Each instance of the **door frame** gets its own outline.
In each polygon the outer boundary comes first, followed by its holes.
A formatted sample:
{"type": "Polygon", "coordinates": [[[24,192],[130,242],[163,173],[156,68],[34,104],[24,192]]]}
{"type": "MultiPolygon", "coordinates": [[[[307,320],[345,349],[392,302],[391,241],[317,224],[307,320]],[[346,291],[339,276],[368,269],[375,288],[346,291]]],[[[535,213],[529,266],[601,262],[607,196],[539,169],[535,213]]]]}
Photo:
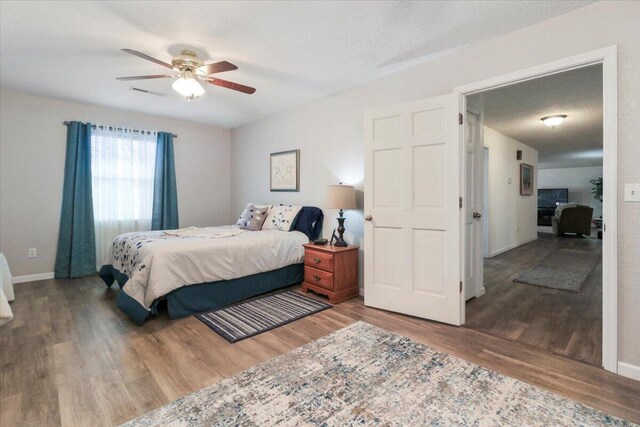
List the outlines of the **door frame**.
{"type": "MultiPolygon", "coordinates": [[[[460,112],[467,112],[466,96],[530,80],[601,63],[603,67],[603,161],[604,195],[608,195],[603,201],[603,324],[602,363],[605,370],[618,373],[617,346],[617,289],[618,285],[617,274],[617,87],[617,45],[588,52],[466,85],[455,87],[454,92],[458,100],[460,112]]],[[[465,272],[466,238],[465,233],[460,233],[461,245],[461,273],[465,272]]],[[[465,168],[460,167],[460,194],[465,195],[466,175],[465,168]]],[[[464,125],[460,131],[461,145],[461,165],[465,165],[466,150],[464,146],[464,125]]],[[[465,318],[465,305],[463,301],[461,317],[464,324],[465,318]]]]}

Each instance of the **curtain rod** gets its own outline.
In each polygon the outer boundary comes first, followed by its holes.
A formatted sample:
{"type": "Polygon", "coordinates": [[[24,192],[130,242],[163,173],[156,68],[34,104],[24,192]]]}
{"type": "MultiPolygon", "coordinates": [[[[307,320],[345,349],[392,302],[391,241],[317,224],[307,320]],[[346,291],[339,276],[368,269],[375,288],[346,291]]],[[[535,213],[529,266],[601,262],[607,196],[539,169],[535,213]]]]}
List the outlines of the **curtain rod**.
{"type": "MultiPolygon", "coordinates": [[[[95,128],[97,127],[103,129],[104,129],[104,126],[102,125],[92,125],[92,128],[96,129],[95,128]]],[[[132,132],[136,133],[145,132],[137,129],[136,129],[132,129],[132,132]]],[[[64,121],[63,123],[64,125],[68,125],[72,123],[73,122],[68,121],[64,121]]],[[[123,128],[115,128],[115,130],[126,130],[123,128]]],[[[172,134],[173,137],[176,138],[178,137],[177,134],[172,134]]]]}

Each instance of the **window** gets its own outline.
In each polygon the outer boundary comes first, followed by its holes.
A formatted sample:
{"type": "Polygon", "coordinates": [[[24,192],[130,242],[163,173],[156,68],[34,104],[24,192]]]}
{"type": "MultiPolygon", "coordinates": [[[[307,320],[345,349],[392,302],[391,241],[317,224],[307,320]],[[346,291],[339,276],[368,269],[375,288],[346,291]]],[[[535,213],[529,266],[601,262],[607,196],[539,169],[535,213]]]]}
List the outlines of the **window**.
{"type": "Polygon", "coordinates": [[[92,188],[98,265],[103,264],[114,238],[119,234],[129,232],[150,230],[151,225],[157,133],[153,132],[134,132],[130,129],[117,129],[105,126],[94,128],[91,135],[92,188]]]}

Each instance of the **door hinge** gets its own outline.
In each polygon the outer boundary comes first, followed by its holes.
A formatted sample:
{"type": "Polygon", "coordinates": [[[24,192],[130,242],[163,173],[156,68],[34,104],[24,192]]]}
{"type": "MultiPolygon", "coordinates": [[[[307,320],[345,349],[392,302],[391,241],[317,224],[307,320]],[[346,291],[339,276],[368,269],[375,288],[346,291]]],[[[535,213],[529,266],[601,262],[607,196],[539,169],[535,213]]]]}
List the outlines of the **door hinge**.
{"type": "Polygon", "coordinates": [[[462,293],[463,289],[463,285],[461,280],[459,284],[460,285],[459,288],[459,292],[462,293]]]}
{"type": "Polygon", "coordinates": [[[459,197],[459,208],[462,209],[463,205],[463,198],[461,197],[459,197]]]}
{"type": "Polygon", "coordinates": [[[462,125],[463,123],[463,114],[461,113],[459,113],[459,118],[458,116],[459,122],[459,124],[462,125]]]}

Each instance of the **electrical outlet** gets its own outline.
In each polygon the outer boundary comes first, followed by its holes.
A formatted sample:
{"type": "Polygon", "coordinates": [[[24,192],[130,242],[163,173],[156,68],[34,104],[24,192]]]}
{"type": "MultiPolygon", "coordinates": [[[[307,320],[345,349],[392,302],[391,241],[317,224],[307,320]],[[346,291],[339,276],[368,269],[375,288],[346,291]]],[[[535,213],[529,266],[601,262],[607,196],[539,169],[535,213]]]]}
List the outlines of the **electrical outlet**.
{"type": "Polygon", "coordinates": [[[625,184],[625,201],[628,202],[640,202],[640,183],[627,183],[629,184],[625,184]]]}
{"type": "Polygon", "coordinates": [[[32,258],[37,256],[37,252],[36,248],[29,248],[28,253],[28,257],[32,258]]]}

